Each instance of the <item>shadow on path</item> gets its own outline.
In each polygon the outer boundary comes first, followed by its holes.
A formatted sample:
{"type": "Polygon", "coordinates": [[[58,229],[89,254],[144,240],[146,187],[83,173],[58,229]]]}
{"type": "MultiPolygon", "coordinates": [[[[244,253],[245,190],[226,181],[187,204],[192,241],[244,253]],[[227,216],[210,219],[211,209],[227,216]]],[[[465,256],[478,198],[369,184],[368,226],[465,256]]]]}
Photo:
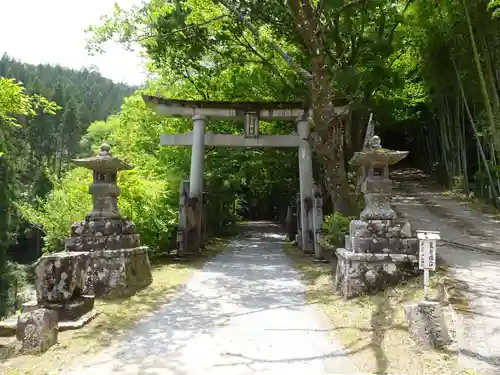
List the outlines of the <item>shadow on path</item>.
{"type": "Polygon", "coordinates": [[[397,210],[412,223],[413,229],[433,229],[441,231],[441,238],[445,240],[438,244],[438,254],[448,266],[454,277],[463,284],[461,292],[465,294],[469,302],[466,311],[460,311],[461,329],[457,330],[461,367],[473,369],[479,374],[500,374],[500,288],[500,254],[494,253],[497,249],[500,253],[500,223],[494,215],[482,213],[470,207],[467,203],[447,197],[442,190],[432,183],[427,175],[417,170],[393,171],[391,175],[395,180],[395,195],[392,203],[397,210]],[[475,247],[489,248],[493,253],[474,251],[475,247]]]}
{"type": "Polygon", "coordinates": [[[232,241],[224,251],[204,266],[168,303],[142,321],[117,344],[83,367],[69,373],[77,375],[92,374],[174,374],[178,375],[209,374],[303,374],[307,373],[320,374],[339,373],[345,365],[343,356],[347,355],[332,339],[314,307],[307,304],[304,285],[300,282],[296,271],[282,251],[284,239],[277,226],[267,223],[257,223],[250,226],[245,234],[232,241]]]}

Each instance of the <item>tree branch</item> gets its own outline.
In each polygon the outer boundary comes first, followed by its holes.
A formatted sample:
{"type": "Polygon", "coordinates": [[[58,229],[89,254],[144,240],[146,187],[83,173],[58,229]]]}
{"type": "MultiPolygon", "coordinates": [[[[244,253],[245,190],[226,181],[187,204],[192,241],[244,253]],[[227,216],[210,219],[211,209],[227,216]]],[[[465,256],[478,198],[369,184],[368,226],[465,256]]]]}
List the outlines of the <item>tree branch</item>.
{"type": "MultiPolygon", "coordinates": [[[[214,53],[220,56],[224,59],[230,60],[232,63],[237,64],[254,63],[259,64],[262,62],[259,60],[255,60],[244,58],[244,56],[239,58],[235,58],[233,54],[227,54],[227,55],[215,48],[211,45],[208,45],[207,48],[214,53]]],[[[238,42],[239,43],[236,45],[242,46],[243,48],[247,47],[242,44],[238,42]]]]}
{"type": "MultiPolygon", "coordinates": [[[[297,71],[308,81],[312,79],[311,73],[307,71],[303,68],[295,63],[275,42],[269,41],[269,44],[274,51],[276,52],[287,62],[289,66],[293,68],[297,71]]],[[[238,17],[239,21],[246,25],[254,35],[255,39],[260,39],[261,37],[260,33],[256,27],[251,24],[245,17],[244,15],[239,12],[233,7],[229,5],[224,2],[220,2],[231,11],[238,17]]]]}
{"type": "MultiPolygon", "coordinates": [[[[392,45],[393,38],[397,27],[401,22],[400,20],[397,20],[391,29],[391,31],[388,38],[389,44],[392,45]]],[[[413,0],[407,0],[407,1],[403,10],[402,13],[403,14],[405,13],[411,4],[413,0]]]]}
{"type": "Polygon", "coordinates": [[[187,79],[193,86],[196,90],[202,97],[205,100],[209,100],[208,96],[202,91],[194,81],[186,70],[182,72],[183,77],[187,79]]]}
{"type": "Polygon", "coordinates": [[[283,77],[279,71],[279,69],[264,56],[254,47],[251,44],[245,37],[244,34],[242,37],[245,42],[245,44],[256,56],[260,58],[263,65],[267,65],[275,74],[277,74],[280,79],[289,86],[291,86],[289,82],[283,77]]]}
{"type": "MultiPolygon", "coordinates": [[[[169,34],[177,33],[177,32],[184,31],[189,29],[206,25],[218,20],[226,17],[230,17],[230,15],[229,14],[225,14],[223,15],[211,18],[202,22],[186,26],[187,27],[172,30],[169,34]]],[[[168,34],[164,34],[167,35],[169,35],[168,34]]]]}
{"type": "Polygon", "coordinates": [[[365,1],[369,1],[367,0],[354,0],[350,2],[346,4],[345,4],[336,10],[336,17],[339,17],[341,13],[342,13],[350,8],[365,2],[365,1]]]}
{"type": "Polygon", "coordinates": [[[147,34],[139,35],[135,38],[127,38],[126,40],[120,39],[121,42],[130,44],[131,43],[139,43],[151,38],[159,38],[166,37],[170,35],[191,29],[206,25],[223,18],[232,16],[229,14],[225,14],[220,16],[214,17],[199,23],[189,25],[185,27],[172,30],[167,33],[147,34]]]}
{"type": "Polygon", "coordinates": [[[325,0],[319,0],[316,10],[317,13],[320,14],[323,12],[325,4],[325,0]]]}

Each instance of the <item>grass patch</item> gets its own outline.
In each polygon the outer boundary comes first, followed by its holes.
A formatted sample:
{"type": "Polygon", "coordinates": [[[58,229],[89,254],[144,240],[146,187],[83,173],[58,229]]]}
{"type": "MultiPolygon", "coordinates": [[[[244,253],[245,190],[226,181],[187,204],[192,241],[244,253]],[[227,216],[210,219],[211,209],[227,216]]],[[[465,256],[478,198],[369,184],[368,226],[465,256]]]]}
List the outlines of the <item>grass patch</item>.
{"type": "MultiPolygon", "coordinates": [[[[342,343],[350,362],[358,373],[420,375],[456,375],[457,354],[454,348],[444,351],[423,350],[410,339],[405,322],[403,305],[423,299],[423,277],[419,277],[374,295],[366,295],[346,301],[334,292],[333,278],[335,267],[335,258],[328,264],[314,263],[312,257],[306,256],[296,247],[286,243],[284,251],[295,263],[308,288],[307,294],[308,302],[317,305],[333,324],[332,332],[342,343]]],[[[452,280],[447,274],[446,268],[442,266],[436,272],[432,272],[430,280],[431,299],[444,301],[448,295],[453,294],[456,299],[454,303],[462,305],[467,304],[457,296],[452,280]]],[[[453,310],[449,305],[448,312],[453,310]]],[[[449,325],[453,330],[454,324],[449,325]]]]}
{"type": "Polygon", "coordinates": [[[194,270],[201,268],[205,262],[221,251],[228,244],[228,239],[216,238],[210,240],[202,254],[192,258],[182,263],[177,263],[168,258],[151,259],[151,264],[153,276],[153,281],[151,285],[130,298],[119,299],[108,301],[96,300],[95,308],[101,314],[86,326],[79,330],[59,332],[58,344],[41,355],[25,355],[13,358],[0,364],[0,373],[7,375],[49,375],[58,374],[63,368],[67,368],[82,357],[86,357],[106,347],[115,342],[118,336],[129,329],[140,319],[152,312],[165,303],[175,292],[179,286],[185,283],[194,270]]]}

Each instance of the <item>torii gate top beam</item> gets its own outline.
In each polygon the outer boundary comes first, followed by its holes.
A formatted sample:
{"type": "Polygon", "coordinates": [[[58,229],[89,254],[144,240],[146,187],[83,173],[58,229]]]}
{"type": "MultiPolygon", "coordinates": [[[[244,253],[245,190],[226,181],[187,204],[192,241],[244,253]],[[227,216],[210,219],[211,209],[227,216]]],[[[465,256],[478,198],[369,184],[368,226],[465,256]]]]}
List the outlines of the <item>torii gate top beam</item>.
{"type": "MultiPolygon", "coordinates": [[[[164,98],[147,95],[143,95],[143,99],[147,106],[155,110],[156,113],[166,116],[177,117],[184,117],[203,116],[215,119],[225,119],[244,120],[245,113],[255,112],[260,120],[295,120],[299,117],[305,114],[310,115],[309,107],[303,102],[298,101],[276,102],[239,102],[217,101],[183,100],[164,98]]],[[[348,114],[349,106],[349,101],[346,99],[335,99],[334,104],[337,114],[342,115],[348,114]]]]}

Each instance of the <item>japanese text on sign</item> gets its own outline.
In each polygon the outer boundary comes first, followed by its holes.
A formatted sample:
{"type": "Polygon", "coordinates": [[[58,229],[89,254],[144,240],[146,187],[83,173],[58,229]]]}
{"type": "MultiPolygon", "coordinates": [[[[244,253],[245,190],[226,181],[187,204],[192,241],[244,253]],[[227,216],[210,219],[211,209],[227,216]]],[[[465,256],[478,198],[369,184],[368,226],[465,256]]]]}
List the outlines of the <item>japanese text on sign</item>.
{"type": "Polygon", "coordinates": [[[435,240],[420,240],[419,265],[419,269],[436,270],[436,244],[435,240]]]}
{"type": "Polygon", "coordinates": [[[421,232],[417,233],[419,240],[419,268],[425,270],[436,270],[436,240],[440,238],[438,232],[421,232]]]}

